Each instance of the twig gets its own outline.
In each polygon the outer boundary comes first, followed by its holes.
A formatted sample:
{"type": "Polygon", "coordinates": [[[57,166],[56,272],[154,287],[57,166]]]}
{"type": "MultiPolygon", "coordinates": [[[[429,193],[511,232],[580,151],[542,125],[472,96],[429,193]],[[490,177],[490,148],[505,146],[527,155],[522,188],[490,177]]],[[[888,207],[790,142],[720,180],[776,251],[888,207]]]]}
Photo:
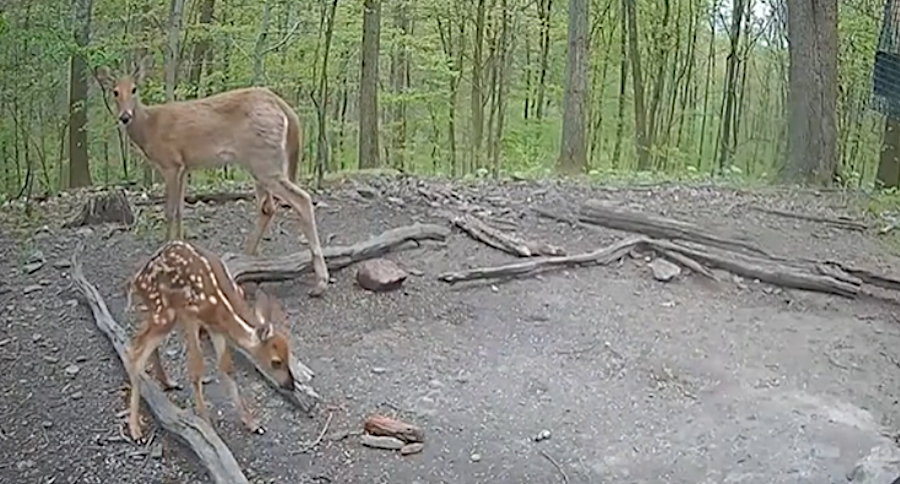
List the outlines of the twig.
{"type": "Polygon", "coordinates": [[[334,412],[329,412],[328,417],[321,431],[316,439],[299,450],[293,452],[294,455],[301,454],[305,453],[311,450],[320,443],[321,443],[328,429],[333,417],[334,412]]]}
{"type": "Polygon", "coordinates": [[[562,477],[565,484],[567,484],[570,482],[568,476],[559,463],[553,458],[545,451],[543,449],[539,449],[539,453],[543,456],[558,470],[562,477]]]}
{"type": "Polygon", "coordinates": [[[869,227],[865,224],[843,218],[832,218],[787,211],[777,209],[773,209],[755,206],[749,207],[756,211],[773,215],[800,220],[822,223],[844,229],[858,231],[865,231],[869,227]]]}

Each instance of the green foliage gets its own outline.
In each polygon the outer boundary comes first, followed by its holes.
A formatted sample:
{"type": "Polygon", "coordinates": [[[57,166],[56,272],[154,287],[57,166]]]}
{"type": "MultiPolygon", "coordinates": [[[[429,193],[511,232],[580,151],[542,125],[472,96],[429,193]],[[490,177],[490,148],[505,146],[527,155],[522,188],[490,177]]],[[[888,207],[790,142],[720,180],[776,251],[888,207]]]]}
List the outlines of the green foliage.
{"type": "MultiPolygon", "coordinates": [[[[736,55],[740,58],[734,141],[727,166],[720,170],[719,158],[731,12],[719,0],[637,0],[638,48],[643,72],[646,115],[655,119],[652,153],[653,172],[635,174],[635,113],[630,54],[621,54],[622,18],[619,1],[591,0],[590,178],[606,180],[655,177],[691,180],[721,179],[742,183],[769,180],[782,164],[786,148],[786,110],[787,54],[780,23],[768,12],[746,24],[736,55]],[[624,60],[627,70],[624,97],[620,95],[620,66],[624,60]]],[[[71,2],[49,0],[41,2],[21,2],[0,14],[0,198],[56,192],[66,187],[69,56],[84,56],[91,69],[104,64],[122,71],[143,51],[153,59],[141,97],[147,104],[163,103],[169,0],[93,0],[90,46],[76,46],[71,2]]],[[[380,99],[383,163],[395,167],[403,154],[403,170],[427,174],[479,176],[495,172],[473,166],[471,143],[472,52],[474,43],[476,0],[384,0],[381,11],[380,99]],[[395,90],[390,73],[401,49],[408,53],[410,85],[404,91],[395,90]],[[402,35],[396,6],[407,1],[410,33],[402,35]],[[393,143],[402,125],[406,127],[405,145],[399,152],[393,143]],[[404,121],[395,116],[401,106],[407,111],[404,121]]],[[[316,109],[310,99],[319,87],[324,49],[324,16],[330,1],[246,0],[238,3],[215,0],[212,24],[198,21],[203,0],[186,0],[180,39],[177,98],[206,95],[256,83],[273,88],[295,108],[306,126],[303,173],[311,174],[316,148],[316,109]],[[196,50],[204,41],[210,48],[198,80],[191,80],[196,50]]],[[[546,72],[540,88],[541,67],[539,1],[508,0],[510,23],[508,55],[503,65],[505,112],[492,114],[492,70],[497,60],[502,17],[501,2],[488,2],[484,39],[485,157],[495,146],[499,151],[498,176],[552,176],[560,145],[562,97],[567,44],[567,2],[552,2],[546,72]],[[537,119],[534,103],[542,89],[546,103],[543,119],[537,119]],[[490,120],[503,118],[501,137],[490,120]]],[[[873,180],[880,144],[880,118],[866,109],[872,63],[880,22],[880,0],[842,2],[839,14],[840,51],[838,116],[842,167],[839,183],[845,186],[864,186],[873,180]]],[[[341,0],[337,5],[327,76],[330,93],[326,110],[331,161],[327,170],[335,172],[356,166],[357,116],[363,0],[341,0]]],[[[120,132],[93,77],[89,76],[88,133],[93,180],[103,183],[143,180],[144,162],[120,132]]],[[[233,169],[201,172],[192,177],[193,187],[247,180],[246,173],[233,169]]]]}

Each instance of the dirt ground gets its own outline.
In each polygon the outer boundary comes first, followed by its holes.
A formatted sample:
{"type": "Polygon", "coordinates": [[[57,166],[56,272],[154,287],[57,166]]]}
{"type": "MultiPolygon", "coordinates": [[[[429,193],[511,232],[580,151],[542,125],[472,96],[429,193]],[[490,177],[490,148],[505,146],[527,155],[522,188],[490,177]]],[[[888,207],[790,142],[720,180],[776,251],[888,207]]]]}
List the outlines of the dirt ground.
{"type": "MultiPolygon", "coordinates": [[[[893,449],[892,435],[900,429],[900,333],[894,304],[783,289],[721,273],[718,285],[691,274],[666,283],[654,280],[645,260],[629,258],[611,266],[575,268],[512,281],[448,285],[435,279],[440,272],[513,261],[513,257],[483,246],[456,230],[445,244],[430,243],[386,256],[413,272],[401,291],[373,295],[356,286],[354,268],[333,272],[334,282],[322,300],[306,296],[311,277],[263,286],[282,300],[293,325],[294,352],[317,373],[312,383],[325,400],[314,417],[302,416],[273,392],[247,365],[238,365],[236,380],[267,432],[260,436],[245,433],[210,364],[207,394],[219,432],[253,483],[799,483],[890,482],[888,476],[849,474],[874,449],[893,449]],[[375,411],[400,417],[426,430],[424,452],[410,456],[362,447],[355,436],[339,439],[340,433],[360,429],[364,418],[375,411]],[[332,414],[324,439],[312,452],[299,453],[321,430],[332,414]],[[550,439],[534,441],[541,431],[549,431],[550,439]]],[[[130,330],[134,318],[124,315],[123,281],[161,244],[161,207],[141,207],[139,228],[129,232],[100,227],[67,231],[52,223],[23,239],[2,228],[0,271],[0,375],[0,483],[190,483],[211,481],[189,450],[156,426],[145,406],[142,411],[153,440],[146,448],[123,439],[126,377],[121,364],[72,287],[66,261],[80,242],[86,244],[84,271],[106,299],[114,316],[130,330]],[[32,274],[22,270],[36,248],[47,262],[32,274]]],[[[445,212],[479,209],[515,223],[518,235],[562,246],[570,253],[594,249],[629,235],[621,232],[572,226],[536,217],[530,207],[561,209],[592,197],[696,223],[723,234],[748,240],[778,254],[840,260],[891,274],[899,261],[876,236],[752,211],[752,205],[860,216],[847,197],[829,193],[745,192],[709,187],[606,188],[559,182],[496,182],[462,186],[433,181],[380,177],[361,188],[349,182],[316,195],[319,230],[325,245],[353,244],[394,227],[416,222],[446,223],[445,212]],[[420,194],[420,186],[434,192],[451,187],[458,197],[443,205],[420,194]]],[[[188,205],[185,222],[192,240],[217,251],[237,251],[253,223],[252,204],[188,205]]],[[[282,209],[260,249],[263,255],[297,252],[296,219],[282,209]]],[[[173,335],[162,354],[170,373],[183,383],[183,344],[173,335]]],[[[182,407],[191,407],[190,386],[169,395],[182,407]]],[[[58,213],[76,211],[75,203],[56,199],[58,213]]]]}

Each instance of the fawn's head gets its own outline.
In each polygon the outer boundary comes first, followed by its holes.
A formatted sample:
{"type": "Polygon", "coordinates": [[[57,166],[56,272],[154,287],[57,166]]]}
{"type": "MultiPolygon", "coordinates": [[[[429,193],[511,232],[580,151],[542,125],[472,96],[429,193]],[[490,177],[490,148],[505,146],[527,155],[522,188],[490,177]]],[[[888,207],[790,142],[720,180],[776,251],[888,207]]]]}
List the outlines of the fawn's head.
{"type": "Polygon", "coordinates": [[[95,70],[95,77],[102,87],[106,90],[111,91],[117,108],[117,119],[121,122],[123,126],[128,126],[134,117],[136,107],[139,103],[138,90],[143,81],[146,69],[144,59],[135,65],[130,74],[123,76],[117,76],[111,73],[108,67],[104,66],[100,67],[95,70]]]}
{"type": "Polygon", "coordinates": [[[294,377],[289,367],[290,349],[289,336],[287,330],[287,319],[276,299],[259,290],[257,294],[254,314],[256,318],[256,330],[261,344],[255,351],[255,358],[265,367],[284,389],[293,390],[294,386],[294,377]]]}

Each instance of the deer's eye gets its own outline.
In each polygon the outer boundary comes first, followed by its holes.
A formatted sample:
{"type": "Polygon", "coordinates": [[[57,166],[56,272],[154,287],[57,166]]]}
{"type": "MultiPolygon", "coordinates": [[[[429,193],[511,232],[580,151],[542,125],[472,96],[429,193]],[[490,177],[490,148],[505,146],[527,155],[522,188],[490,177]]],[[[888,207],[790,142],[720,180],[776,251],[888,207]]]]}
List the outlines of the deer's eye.
{"type": "Polygon", "coordinates": [[[113,93],[114,97],[118,97],[119,96],[119,92],[116,88],[116,90],[113,90],[113,93]]]}
{"type": "Polygon", "coordinates": [[[271,361],[271,365],[274,370],[281,370],[284,364],[283,360],[279,359],[275,359],[271,361]]]}
{"type": "Polygon", "coordinates": [[[131,92],[131,94],[135,94],[137,89],[136,87],[132,87],[131,92]]]}

